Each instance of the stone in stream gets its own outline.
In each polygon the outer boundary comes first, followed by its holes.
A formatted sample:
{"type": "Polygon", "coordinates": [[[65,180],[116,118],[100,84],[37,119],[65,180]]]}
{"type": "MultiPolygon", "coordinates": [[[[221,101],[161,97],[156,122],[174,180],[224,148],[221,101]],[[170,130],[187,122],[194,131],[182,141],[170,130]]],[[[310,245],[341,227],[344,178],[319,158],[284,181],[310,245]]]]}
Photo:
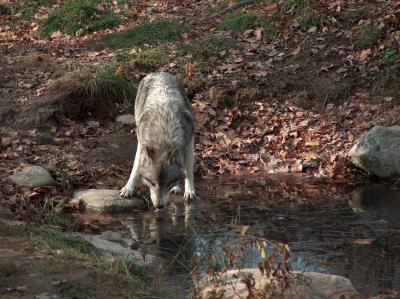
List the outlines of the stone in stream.
{"type": "Polygon", "coordinates": [[[357,166],[372,174],[385,178],[391,178],[400,177],[400,126],[385,127],[381,126],[376,126],[362,135],[356,143],[351,149],[348,154],[351,161],[357,166]]]}
{"type": "Polygon", "coordinates": [[[104,239],[104,235],[97,235],[77,234],[83,239],[91,244],[102,252],[107,256],[119,255],[125,258],[131,259],[141,265],[151,266],[155,264],[158,258],[152,255],[148,254],[143,256],[139,251],[128,248],[123,246],[119,243],[104,239]]]}
{"type": "Polygon", "coordinates": [[[87,210],[90,211],[108,213],[130,211],[133,209],[145,209],[145,203],[143,200],[136,198],[124,198],[119,195],[119,190],[101,189],[89,189],[75,192],[71,203],[83,203],[87,210]]]}
{"type": "Polygon", "coordinates": [[[388,243],[391,250],[400,250],[400,190],[397,190],[386,185],[377,186],[371,185],[372,186],[359,187],[352,192],[349,202],[351,207],[361,218],[360,222],[370,227],[378,238],[386,237],[386,242],[388,243]]]}
{"type": "MultiPolygon", "coordinates": [[[[311,272],[301,272],[293,271],[291,279],[288,286],[283,292],[278,295],[267,297],[265,298],[296,299],[305,299],[312,298],[316,299],[323,298],[337,299],[344,298],[349,298],[358,293],[348,279],[340,276],[311,272]]],[[[215,284],[208,275],[200,280],[198,287],[201,299],[210,298],[210,293],[219,294],[223,292],[223,299],[238,298],[247,298],[248,294],[248,290],[245,284],[241,280],[251,274],[254,279],[255,289],[262,291],[266,290],[271,281],[266,275],[262,275],[260,269],[243,269],[239,270],[230,270],[221,276],[221,283],[215,284]]]]}
{"type": "Polygon", "coordinates": [[[10,176],[6,179],[19,186],[32,187],[51,186],[56,184],[55,180],[51,176],[47,170],[40,166],[27,166],[20,172],[10,176]]]}

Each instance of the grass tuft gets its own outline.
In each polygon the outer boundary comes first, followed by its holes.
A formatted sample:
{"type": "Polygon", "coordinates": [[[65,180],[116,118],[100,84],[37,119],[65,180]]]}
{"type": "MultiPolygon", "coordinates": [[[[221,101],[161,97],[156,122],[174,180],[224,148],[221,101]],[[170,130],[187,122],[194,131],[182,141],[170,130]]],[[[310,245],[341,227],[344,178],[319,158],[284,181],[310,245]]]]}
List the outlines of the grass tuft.
{"type": "Polygon", "coordinates": [[[218,23],[217,29],[221,31],[228,31],[243,32],[255,26],[260,25],[260,17],[253,13],[249,12],[244,12],[240,11],[235,11],[228,14],[224,16],[219,24],[218,23]]]}
{"type": "Polygon", "coordinates": [[[109,101],[114,102],[122,102],[131,99],[135,96],[135,91],[133,85],[122,77],[117,75],[116,72],[117,66],[113,65],[109,65],[104,67],[98,67],[93,69],[84,67],[79,67],[67,73],[63,76],[59,78],[52,83],[52,88],[55,89],[62,86],[66,86],[76,94],[86,96],[90,98],[105,98],[109,101]]]}
{"type": "Polygon", "coordinates": [[[312,9],[313,4],[313,0],[283,0],[282,3],[282,10],[283,12],[287,12],[291,10],[293,10],[293,12],[297,14],[301,14],[312,9]]]}
{"type": "Polygon", "coordinates": [[[93,297],[96,293],[96,285],[92,283],[87,283],[79,281],[70,281],[63,284],[59,287],[59,290],[63,298],[72,299],[84,299],[93,298],[93,297]]]}
{"type": "Polygon", "coordinates": [[[369,48],[375,45],[378,41],[382,35],[382,31],[380,29],[371,27],[366,27],[359,33],[357,41],[358,45],[357,44],[358,48],[363,48],[361,49],[369,48]]]}
{"type": "Polygon", "coordinates": [[[0,3],[0,15],[7,15],[11,14],[11,10],[6,4],[2,3],[0,3]]]}
{"type": "Polygon", "coordinates": [[[58,9],[49,15],[49,17],[41,22],[39,32],[41,37],[49,37],[53,32],[60,31],[70,35],[74,34],[80,29],[84,29],[91,32],[101,29],[112,28],[116,26],[120,23],[119,17],[112,11],[108,9],[100,10],[97,7],[97,1],[93,0],[81,0],[83,1],[74,0],[67,2],[58,9]]]}
{"type": "Polygon", "coordinates": [[[137,67],[146,69],[154,71],[165,65],[169,63],[169,56],[171,53],[170,49],[164,46],[148,49],[144,51],[133,54],[129,57],[128,61],[132,62],[137,67]]]}
{"type": "Polygon", "coordinates": [[[93,246],[85,241],[81,237],[70,236],[63,234],[54,230],[44,230],[39,232],[37,236],[34,237],[37,244],[44,249],[51,250],[58,250],[65,251],[75,256],[84,255],[95,256],[99,254],[98,250],[93,246]]]}
{"type": "Polygon", "coordinates": [[[99,40],[88,42],[88,46],[99,49],[109,48],[110,49],[120,49],[141,46],[145,44],[156,44],[157,42],[168,41],[175,41],[187,28],[187,26],[168,20],[160,20],[154,22],[141,24],[134,28],[122,33],[106,35],[99,40]]]}

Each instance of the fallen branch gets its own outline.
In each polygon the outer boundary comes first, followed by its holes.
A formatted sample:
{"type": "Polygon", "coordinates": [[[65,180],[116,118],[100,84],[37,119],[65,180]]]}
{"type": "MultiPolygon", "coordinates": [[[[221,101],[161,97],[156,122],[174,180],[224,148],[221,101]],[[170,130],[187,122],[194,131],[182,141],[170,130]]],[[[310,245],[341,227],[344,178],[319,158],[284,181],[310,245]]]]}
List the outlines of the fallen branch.
{"type": "Polygon", "coordinates": [[[257,2],[257,0],[243,0],[243,1],[233,4],[233,5],[223,9],[220,11],[215,13],[208,17],[208,19],[212,19],[219,16],[223,15],[230,12],[234,10],[242,7],[248,5],[253,4],[257,2]]]}

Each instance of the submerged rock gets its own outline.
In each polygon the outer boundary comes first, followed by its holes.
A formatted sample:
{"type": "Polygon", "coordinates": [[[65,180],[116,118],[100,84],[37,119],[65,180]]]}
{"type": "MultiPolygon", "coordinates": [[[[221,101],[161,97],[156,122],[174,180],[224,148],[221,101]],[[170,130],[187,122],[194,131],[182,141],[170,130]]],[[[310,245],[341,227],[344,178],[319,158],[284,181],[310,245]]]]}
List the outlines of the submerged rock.
{"type": "Polygon", "coordinates": [[[15,184],[19,186],[30,187],[35,187],[48,186],[56,184],[55,180],[51,176],[47,170],[40,166],[30,166],[25,168],[20,172],[15,174],[8,177],[8,180],[15,184]]]}
{"type": "MultiPolygon", "coordinates": [[[[392,190],[387,186],[370,186],[366,187],[361,187],[356,189],[352,192],[349,204],[356,213],[360,215],[362,221],[372,229],[377,237],[381,237],[390,233],[391,237],[390,240],[392,243],[396,239],[400,242],[400,190],[392,190]],[[393,239],[393,234],[397,234],[397,238],[393,239]]],[[[400,243],[396,245],[399,247],[400,243]]]]}
{"type": "MultiPolygon", "coordinates": [[[[288,286],[283,292],[279,292],[275,295],[265,298],[272,298],[289,299],[328,298],[332,299],[349,298],[358,293],[348,279],[340,276],[311,272],[298,272],[294,271],[288,286]]],[[[222,298],[247,298],[249,295],[248,289],[242,279],[251,275],[254,280],[254,289],[261,291],[268,290],[268,285],[272,286],[271,281],[266,275],[262,275],[260,269],[243,269],[241,270],[231,270],[222,275],[222,282],[217,284],[211,281],[211,277],[207,276],[202,279],[199,284],[200,298],[211,298],[209,294],[224,294],[222,298]]]]}
{"type": "Polygon", "coordinates": [[[119,243],[103,239],[104,236],[98,235],[93,235],[79,234],[80,237],[91,244],[102,252],[107,256],[119,255],[125,258],[130,258],[139,264],[144,265],[151,266],[156,262],[157,258],[154,256],[149,254],[143,255],[139,251],[128,248],[123,246],[119,243]]]}
{"type": "Polygon", "coordinates": [[[369,131],[363,134],[357,142],[351,149],[348,154],[351,161],[357,166],[372,174],[385,178],[400,177],[400,126],[385,127],[381,126],[375,126],[369,131]]]}
{"type": "Polygon", "coordinates": [[[89,189],[75,192],[71,203],[83,203],[87,210],[98,212],[102,212],[106,213],[130,211],[130,210],[139,208],[144,210],[145,206],[145,202],[143,200],[136,198],[129,198],[129,199],[121,197],[118,190],[102,189],[89,189]]]}

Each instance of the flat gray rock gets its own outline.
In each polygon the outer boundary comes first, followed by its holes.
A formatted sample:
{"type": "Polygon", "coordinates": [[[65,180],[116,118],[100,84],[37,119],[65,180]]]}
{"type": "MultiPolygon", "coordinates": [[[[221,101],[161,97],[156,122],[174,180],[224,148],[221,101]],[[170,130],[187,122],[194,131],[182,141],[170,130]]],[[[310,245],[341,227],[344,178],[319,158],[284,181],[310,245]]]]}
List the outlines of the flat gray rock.
{"type": "Polygon", "coordinates": [[[144,201],[140,199],[136,198],[124,198],[119,195],[119,190],[101,189],[89,189],[75,192],[71,203],[83,203],[88,211],[107,213],[120,212],[129,211],[133,209],[144,209],[145,205],[144,201]]]}
{"type": "Polygon", "coordinates": [[[30,187],[36,187],[56,185],[56,181],[52,178],[50,174],[47,170],[40,166],[30,166],[25,168],[20,172],[15,174],[8,177],[8,180],[15,184],[19,186],[30,187]]]}
{"type": "Polygon", "coordinates": [[[374,175],[386,178],[393,178],[400,177],[400,126],[385,127],[381,126],[376,126],[362,135],[356,143],[351,149],[348,154],[351,161],[357,166],[374,175]]]}
{"type": "MultiPolygon", "coordinates": [[[[302,272],[292,271],[292,279],[289,283],[288,287],[281,293],[265,297],[268,298],[293,299],[305,299],[310,298],[319,299],[328,298],[333,299],[348,298],[358,293],[348,279],[340,276],[311,272],[302,272]]],[[[218,294],[223,292],[223,298],[230,299],[239,298],[247,298],[249,295],[248,289],[242,279],[250,274],[254,279],[254,288],[258,290],[265,290],[277,283],[272,282],[266,275],[262,275],[260,269],[243,269],[239,270],[230,270],[221,275],[221,283],[215,284],[211,276],[205,276],[199,283],[200,294],[199,298],[211,298],[210,295],[214,293],[218,294]]]]}
{"type": "Polygon", "coordinates": [[[134,125],[135,123],[135,119],[133,115],[131,114],[123,114],[125,115],[121,115],[116,118],[116,121],[123,124],[134,125]]]}
{"type": "Polygon", "coordinates": [[[148,254],[144,256],[138,251],[123,246],[119,243],[103,239],[101,235],[95,235],[77,234],[83,239],[91,244],[96,248],[100,250],[106,256],[110,256],[117,255],[121,256],[125,258],[131,259],[141,265],[145,265],[149,266],[153,265],[158,258],[152,255],[148,254]]]}

